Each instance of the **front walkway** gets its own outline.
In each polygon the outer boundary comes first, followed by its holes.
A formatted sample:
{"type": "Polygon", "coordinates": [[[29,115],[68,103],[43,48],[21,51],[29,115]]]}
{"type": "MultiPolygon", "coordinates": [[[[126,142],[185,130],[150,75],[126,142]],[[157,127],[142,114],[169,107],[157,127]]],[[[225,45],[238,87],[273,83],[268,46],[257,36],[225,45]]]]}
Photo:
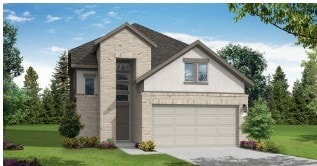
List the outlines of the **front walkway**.
{"type": "Polygon", "coordinates": [[[317,166],[317,160],[313,160],[309,159],[290,156],[278,154],[267,153],[250,150],[233,147],[196,147],[194,148],[158,148],[157,151],[160,152],[165,153],[183,160],[196,164],[204,166],[317,166]]]}
{"type": "Polygon", "coordinates": [[[117,142],[116,146],[128,154],[133,155],[144,155],[157,154],[161,154],[161,152],[156,152],[158,151],[152,152],[146,152],[142,150],[138,149],[134,147],[134,143],[128,142],[117,142]]]}

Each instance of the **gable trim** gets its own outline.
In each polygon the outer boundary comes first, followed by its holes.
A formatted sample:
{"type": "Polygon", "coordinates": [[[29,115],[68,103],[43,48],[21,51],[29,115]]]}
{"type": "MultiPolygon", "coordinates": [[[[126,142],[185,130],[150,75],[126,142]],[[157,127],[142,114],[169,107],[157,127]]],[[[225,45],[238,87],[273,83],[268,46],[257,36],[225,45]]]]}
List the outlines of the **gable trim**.
{"type": "Polygon", "coordinates": [[[229,64],[223,59],[201,42],[198,40],[197,40],[184,49],[179,52],[164,62],[148,72],[143,75],[137,79],[136,80],[137,84],[138,83],[146,79],[154,74],[163,68],[171,63],[178,58],[194,48],[194,47],[198,47],[202,49],[207,55],[221,65],[226,69],[232,74],[238,78],[243,82],[245,83],[246,87],[250,87],[254,85],[253,81],[248,78],[243,74],[229,64]]]}
{"type": "Polygon", "coordinates": [[[147,37],[141,33],[133,27],[128,23],[127,22],[123,24],[115,29],[104,36],[100,38],[95,41],[95,45],[98,45],[99,44],[108,38],[112,36],[123,29],[126,28],[130,29],[131,31],[147,43],[154,47],[157,47],[157,44],[155,43],[147,37]]]}

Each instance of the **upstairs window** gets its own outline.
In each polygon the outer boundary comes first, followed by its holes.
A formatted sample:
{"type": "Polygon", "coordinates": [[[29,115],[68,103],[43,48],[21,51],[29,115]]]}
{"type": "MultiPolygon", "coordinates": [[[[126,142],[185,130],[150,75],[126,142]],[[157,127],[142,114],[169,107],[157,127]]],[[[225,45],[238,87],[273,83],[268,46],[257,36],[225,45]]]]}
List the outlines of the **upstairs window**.
{"type": "Polygon", "coordinates": [[[208,84],[208,59],[200,59],[188,58],[184,58],[183,60],[185,64],[185,70],[184,77],[185,75],[184,83],[187,84],[208,84]]]}
{"type": "Polygon", "coordinates": [[[85,86],[85,95],[95,95],[96,81],[95,83],[96,79],[96,75],[94,74],[84,74],[85,86]]]}

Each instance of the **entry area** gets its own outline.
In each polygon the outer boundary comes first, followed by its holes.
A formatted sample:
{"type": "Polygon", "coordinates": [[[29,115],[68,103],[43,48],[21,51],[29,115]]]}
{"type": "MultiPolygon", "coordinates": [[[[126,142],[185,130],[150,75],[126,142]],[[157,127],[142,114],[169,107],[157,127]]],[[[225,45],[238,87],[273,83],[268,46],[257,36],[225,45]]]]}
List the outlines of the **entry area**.
{"type": "Polygon", "coordinates": [[[131,68],[130,61],[124,60],[117,60],[116,67],[116,139],[119,140],[126,140],[124,141],[130,140],[130,99],[131,73],[131,68]]]}
{"type": "Polygon", "coordinates": [[[227,146],[235,147],[238,143],[238,124],[238,120],[237,116],[238,106],[225,106],[215,105],[211,106],[193,105],[153,105],[152,110],[153,110],[152,115],[152,136],[158,147],[163,147],[200,146],[216,146],[220,147],[227,146]]]}

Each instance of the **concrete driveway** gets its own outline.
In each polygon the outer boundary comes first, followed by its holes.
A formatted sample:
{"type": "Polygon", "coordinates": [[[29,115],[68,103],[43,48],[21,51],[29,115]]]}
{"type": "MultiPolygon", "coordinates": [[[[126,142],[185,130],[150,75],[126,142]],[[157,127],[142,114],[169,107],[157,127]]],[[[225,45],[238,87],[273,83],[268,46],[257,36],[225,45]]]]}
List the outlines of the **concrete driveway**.
{"type": "Polygon", "coordinates": [[[317,166],[317,160],[313,160],[284,155],[278,154],[274,154],[261,152],[238,148],[236,147],[197,147],[195,148],[157,148],[156,150],[159,152],[168,154],[175,157],[198,165],[207,166],[317,166]]]}

